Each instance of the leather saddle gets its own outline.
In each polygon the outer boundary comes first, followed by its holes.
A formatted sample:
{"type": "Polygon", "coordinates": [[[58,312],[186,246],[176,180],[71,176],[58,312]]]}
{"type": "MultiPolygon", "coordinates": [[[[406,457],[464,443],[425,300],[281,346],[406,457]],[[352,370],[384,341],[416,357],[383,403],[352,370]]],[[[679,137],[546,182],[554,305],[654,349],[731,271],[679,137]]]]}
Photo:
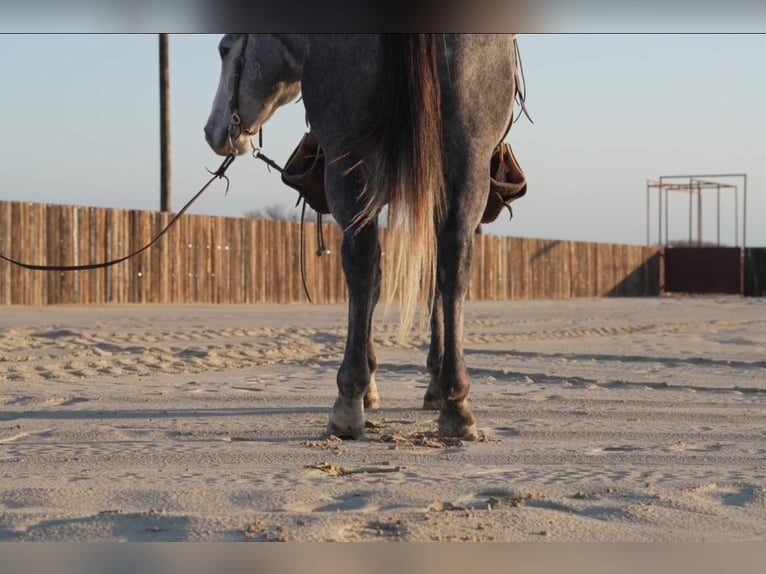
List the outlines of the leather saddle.
{"type": "MultiPolygon", "coordinates": [[[[325,156],[318,142],[311,132],[307,132],[304,136],[285,164],[281,179],[285,184],[299,192],[301,198],[319,214],[328,214],[329,210],[324,185],[324,174],[325,156]]],[[[510,144],[502,142],[495,148],[490,161],[490,183],[487,202],[481,221],[488,224],[497,218],[504,207],[508,209],[512,218],[511,202],[525,195],[527,189],[526,178],[514,155],[510,144]]]]}

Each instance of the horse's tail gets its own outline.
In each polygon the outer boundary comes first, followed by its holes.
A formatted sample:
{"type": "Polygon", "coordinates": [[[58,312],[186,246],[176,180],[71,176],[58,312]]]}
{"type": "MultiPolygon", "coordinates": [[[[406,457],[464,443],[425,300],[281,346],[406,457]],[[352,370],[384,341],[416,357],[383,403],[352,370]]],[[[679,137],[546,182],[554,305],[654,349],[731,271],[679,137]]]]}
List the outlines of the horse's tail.
{"type": "Polygon", "coordinates": [[[421,318],[426,315],[436,284],[436,230],[446,206],[444,186],[441,95],[437,56],[439,42],[434,34],[383,34],[382,39],[382,83],[380,97],[386,102],[382,105],[375,142],[377,160],[368,199],[368,209],[362,218],[371,218],[384,204],[388,203],[387,255],[392,258],[391,272],[384,279],[389,298],[399,293],[401,304],[400,334],[405,335],[411,327],[417,305],[421,304],[421,318]]]}

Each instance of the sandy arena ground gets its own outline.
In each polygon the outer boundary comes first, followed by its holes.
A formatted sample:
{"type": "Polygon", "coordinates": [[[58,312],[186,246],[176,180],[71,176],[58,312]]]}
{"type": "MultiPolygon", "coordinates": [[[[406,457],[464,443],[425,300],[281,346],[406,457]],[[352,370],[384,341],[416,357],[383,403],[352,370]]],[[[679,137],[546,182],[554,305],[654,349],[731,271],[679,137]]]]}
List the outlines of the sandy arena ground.
{"type": "Polygon", "coordinates": [[[0,541],[227,541],[250,540],[347,541],[391,540],[610,541],[766,541],[766,300],[737,298],[652,298],[522,302],[479,302],[466,305],[465,348],[473,383],[470,400],[485,440],[477,442],[441,441],[435,434],[436,413],[419,410],[427,382],[425,336],[416,333],[410,344],[397,344],[395,319],[379,313],[375,328],[381,366],[377,378],[382,408],[370,413],[366,439],[346,442],[321,436],[336,392],[335,375],[345,340],[345,306],[192,306],[4,307],[0,314],[0,541]]]}

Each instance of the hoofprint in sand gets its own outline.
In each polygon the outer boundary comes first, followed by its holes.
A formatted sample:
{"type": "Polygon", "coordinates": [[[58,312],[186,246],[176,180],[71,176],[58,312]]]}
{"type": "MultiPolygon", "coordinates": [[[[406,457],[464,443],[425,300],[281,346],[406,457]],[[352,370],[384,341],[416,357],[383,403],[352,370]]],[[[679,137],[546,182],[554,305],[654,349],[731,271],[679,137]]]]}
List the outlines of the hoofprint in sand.
{"type": "Polygon", "coordinates": [[[321,437],[336,392],[335,375],[345,341],[344,306],[203,306],[5,307],[0,316],[0,540],[86,541],[141,540],[289,540],[312,541],[375,540],[607,540],[611,541],[766,540],[766,301],[757,298],[652,298],[467,303],[464,343],[473,383],[470,399],[482,437],[478,442],[441,441],[436,435],[435,412],[419,410],[428,379],[425,361],[427,338],[417,332],[407,344],[398,343],[395,314],[377,316],[375,331],[381,367],[377,376],[382,408],[368,412],[367,437],[356,442],[321,437]]]}

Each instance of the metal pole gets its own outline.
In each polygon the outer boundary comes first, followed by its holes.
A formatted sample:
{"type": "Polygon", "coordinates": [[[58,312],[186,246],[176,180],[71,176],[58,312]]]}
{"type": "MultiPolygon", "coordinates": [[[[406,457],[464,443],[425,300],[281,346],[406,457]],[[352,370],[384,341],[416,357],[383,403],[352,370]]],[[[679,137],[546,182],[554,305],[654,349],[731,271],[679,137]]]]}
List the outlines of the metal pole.
{"type": "Polygon", "coordinates": [[[742,240],[743,238],[742,247],[746,249],[746,228],[747,206],[747,176],[745,173],[743,176],[744,181],[743,196],[743,231],[742,240]]]}
{"type": "Polygon", "coordinates": [[[739,242],[738,215],[739,210],[738,205],[738,189],[739,188],[735,187],[735,243],[735,247],[739,247],[739,242]]]}
{"type": "Polygon", "coordinates": [[[668,246],[669,242],[669,203],[668,198],[669,196],[668,189],[664,190],[665,202],[664,208],[665,216],[664,221],[665,227],[664,231],[665,239],[665,246],[668,246]]]}
{"type": "Polygon", "coordinates": [[[646,246],[649,247],[650,245],[650,183],[647,179],[646,190],[646,210],[647,208],[646,215],[646,246]]]}
{"type": "Polygon", "coordinates": [[[717,242],[717,246],[720,247],[720,184],[717,187],[717,242]]]}
{"type": "Polygon", "coordinates": [[[701,202],[702,192],[700,182],[697,182],[697,243],[698,247],[701,247],[703,243],[702,210],[702,200],[701,202]]]}
{"type": "Polygon", "coordinates": [[[692,246],[692,220],[693,192],[692,181],[690,178],[689,183],[689,190],[688,188],[689,196],[689,210],[688,227],[689,231],[688,246],[692,246]]]}
{"type": "Polygon", "coordinates": [[[658,246],[662,247],[662,234],[663,220],[662,213],[663,215],[662,204],[662,198],[663,182],[661,176],[659,181],[658,196],[658,246]]]}
{"type": "Polygon", "coordinates": [[[169,77],[168,34],[159,34],[159,58],[160,92],[160,168],[161,172],[160,193],[160,210],[164,212],[170,212],[172,207],[171,196],[170,117],[169,106],[169,77]]]}

